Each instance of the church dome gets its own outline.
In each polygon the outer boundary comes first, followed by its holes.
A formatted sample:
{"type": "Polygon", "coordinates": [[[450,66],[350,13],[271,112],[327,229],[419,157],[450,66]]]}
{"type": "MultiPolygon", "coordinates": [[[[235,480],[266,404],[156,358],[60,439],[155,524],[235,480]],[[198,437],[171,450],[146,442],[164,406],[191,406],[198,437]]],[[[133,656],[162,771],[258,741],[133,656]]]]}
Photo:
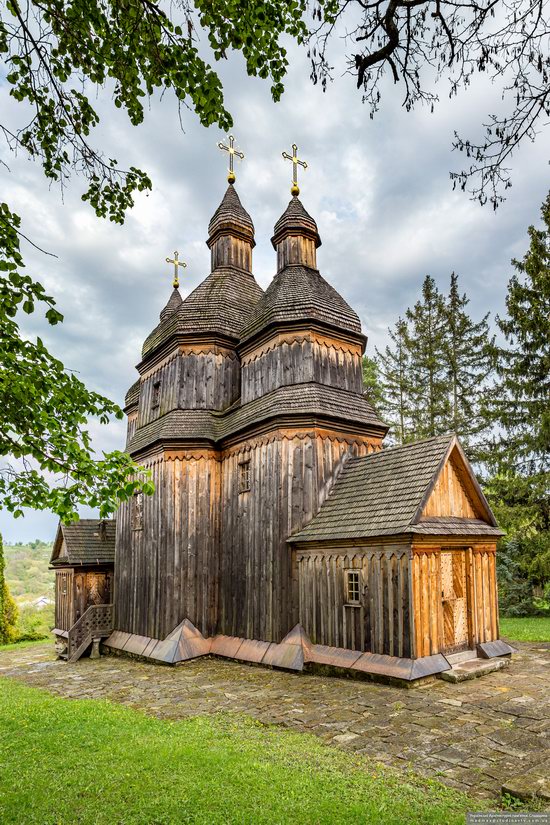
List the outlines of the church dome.
{"type": "Polygon", "coordinates": [[[322,277],[318,271],[304,266],[293,265],[284,268],[277,274],[264,294],[256,304],[241,332],[241,342],[253,337],[268,327],[289,323],[294,324],[305,321],[311,321],[349,332],[361,335],[361,324],[358,316],[337,291],[322,277]]]}
{"type": "Polygon", "coordinates": [[[209,224],[209,237],[207,243],[211,250],[211,274],[183,300],[176,288],[161,313],[160,323],[145,341],[141,356],[146,357],[175,336],[190,338],[194,336],[217,335],[238,341],[242,327],[263,294],[251,271],[254,230],[252,219],[243,206],[233,185],[229,185],[209,224]]]}
{"type": "Polygon", "coordinates": [[[362,336],[359,317],[336,290],[323,278],[317,269],[316,250],[321,244],[316,222],[305,209],[298,197],[294,196],[275,225],[272,240],[278,258],[277,273],[271,284],[255,306],[241,333],[241,342],[248,340],[269,327],[289,323],[293,325],[304,321],[317,322],[335,329],[362,336]]]}
{"type": "Polygon", "coordinates": [[[211,219],[208,227],[209,237],[209,242],[211,242],[221,233],[227,232],[227,230],[235,230],[251,238],[254,245],[254,226],[251,218],[249,214],[242,205],[236,189],[230,183],[220,204],[211,219]]]}
{"type": "Polygon", "coordinates": [[[298,197],[294,196],[289,203],[285,211],[276,223],[274,229],[274,234],[271,240],[274,247],[276,250],[280,241],[289,234],[296,234],[309,236],[314,240],[316,249],[321,245],[321,241],[316,222],[305,209],[298,197]]]}

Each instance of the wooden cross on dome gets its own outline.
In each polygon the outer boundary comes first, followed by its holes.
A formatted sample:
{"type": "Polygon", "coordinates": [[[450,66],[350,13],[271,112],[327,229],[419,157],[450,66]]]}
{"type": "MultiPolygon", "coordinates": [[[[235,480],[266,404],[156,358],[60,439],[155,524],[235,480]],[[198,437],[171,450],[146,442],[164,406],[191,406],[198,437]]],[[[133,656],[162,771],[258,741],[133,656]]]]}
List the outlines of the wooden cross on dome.
{"type": "Polygon", "coordinates": [[[297,154],[298,148],[296,144],[292,144],[293,155],[289,155],[287,152],[283,152],[282,157],[293,162],[293,180],[291,190],[291,194],[294,196],[298,196],[300,192],[297,176],[298,176],[298,165],[302,166],[305,169],[307,169],[307,163],[297,158],[297,154]]]}
{"type": "Polygon", "coordinates": [[[179,260],[179,255],[178,251],[174,251],[174,258],[170,259],[169,257],[166,258],[166,262],[174,265],[174,273],[173,286],[175,289],[179,288],[179,272],[178,267],[186,268],[187,264],[184,262],[179,260]]]}
{"type": "Polygon", "coordinates": [[[236,177],[234,170],[234,157],[237,156],[240,160],[244,159],[245,155],[241,152],[234,148],[234,136],[230,134],[228,138],[229,146],[227,146],[221,142],[218,143],[218,149],[229,152],[229,165],[228,182],[231,184],[235,183],[236,177]]]}

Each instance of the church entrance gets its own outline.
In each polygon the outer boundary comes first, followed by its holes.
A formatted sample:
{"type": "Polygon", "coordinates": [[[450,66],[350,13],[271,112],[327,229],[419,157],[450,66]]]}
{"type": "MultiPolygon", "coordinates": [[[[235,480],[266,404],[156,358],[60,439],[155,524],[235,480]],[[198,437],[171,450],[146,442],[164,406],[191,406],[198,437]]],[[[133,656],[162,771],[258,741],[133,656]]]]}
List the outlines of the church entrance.
{"type": "Polygon", "coordinates": [[[441,550],[441,580],[442,590],[443,636],[442,653],[450,653],[466,649],[469,645],[467,606],[466,569],[466,553],[464,549],[441,550]]]}

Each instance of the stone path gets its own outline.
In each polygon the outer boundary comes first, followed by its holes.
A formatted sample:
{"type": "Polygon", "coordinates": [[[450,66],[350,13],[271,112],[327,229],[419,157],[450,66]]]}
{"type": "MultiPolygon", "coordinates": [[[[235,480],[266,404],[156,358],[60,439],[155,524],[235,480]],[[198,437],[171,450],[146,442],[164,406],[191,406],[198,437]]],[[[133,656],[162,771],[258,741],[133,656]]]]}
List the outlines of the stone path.
{"type": "Polygon", "coordinates": [[[218,659],[199,659],[171,668],[108,655],[96,660],[84,659],[71,666],[56,659],[51,644],[0,652],[0,674],[69,698],[108,698],[162,718],[173,719],[222,711],[245,713],[259,720],[313,733],[332,745],[396,766],[409,766],[421,774],[438,777],[447,784],[478,796],[497,797],[502,786],[536,788],[550,802],[550,644],[520,645],[509,669],[475,680],[453,685],[439,680],[408,690],[348,679],[289,673],[218,659]]]}

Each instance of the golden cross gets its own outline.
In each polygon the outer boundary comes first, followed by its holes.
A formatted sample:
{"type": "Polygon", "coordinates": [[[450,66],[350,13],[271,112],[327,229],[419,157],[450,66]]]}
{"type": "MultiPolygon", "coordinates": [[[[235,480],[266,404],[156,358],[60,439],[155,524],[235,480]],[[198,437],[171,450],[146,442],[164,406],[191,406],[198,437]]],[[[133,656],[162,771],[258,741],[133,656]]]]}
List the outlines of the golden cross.
{"type": "Polygon", "coordinates": [[[298,159],[297,154],[298,148],[296,144],[292,144],[293,155],[290,155],[286,152],[281,153],[283,158],[292,161],[293,165],[293,180],[291,190],[291,194],[295,196],[299,195],[300,190],[298,186],[298,182],[297,178],[298,172],[298,165],[302,166],[305,169],[307,169],[307,163],[298,159]]]}
{"type": "Polygon", "coordinates": [[[228,181],[231,185],[235,182],[236,178],[234,170],[234,157],[236,156],[242,160],[245,156],[243,153],[234,148],[234,136],[230,134],[228,139],[229,143],[229,147],[221,142],[218,143],[218,149],[229,152],[229,166],[228,181]]]}
{"type": "Polygon", "coordinates": [[[178,267],[186,268],[187,264],[184,262],[179,260],[179,254],[177,250],[174,253],[174,259],[166,258],[166,262],[174,265],[174,273],[173,286],[175,289],[179,288],[179,274],[178,267]]]}

